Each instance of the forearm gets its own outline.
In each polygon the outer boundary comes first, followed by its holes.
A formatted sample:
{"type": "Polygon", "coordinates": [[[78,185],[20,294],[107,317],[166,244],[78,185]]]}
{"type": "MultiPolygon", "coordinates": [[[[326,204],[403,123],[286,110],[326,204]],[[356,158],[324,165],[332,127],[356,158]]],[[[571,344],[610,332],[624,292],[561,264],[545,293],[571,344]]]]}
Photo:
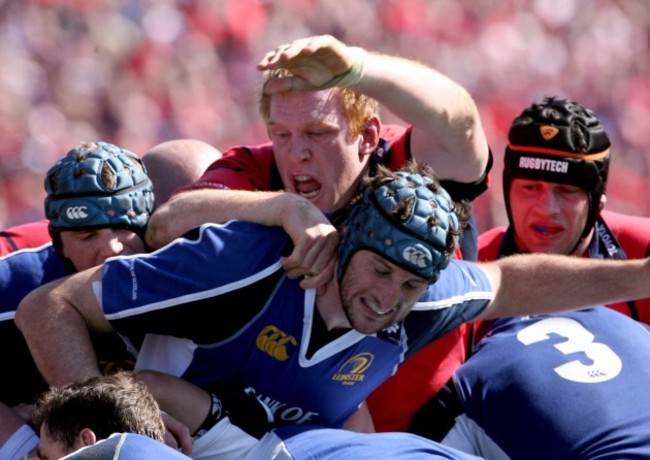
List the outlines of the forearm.
{"type": "Polygon", "coordinates": [[[282,192],[269,192],[206,189],[180,193],[159,207],[152,216],[147,227],[146,241],[150,248],[158,249],[192,229],[205,223],[224,223],[233,219],[250,221],[264,225],[273,226],[282,225],[280,217],[286,209],[302,198],[282,192]]]}
{"type": "Polygon", "coordinates": [[[51,385],[63,385],[82,378],[100,374],[88,327],[85,319],[58,290],[64,279],[43,286],[31,292],[20,304],[15,317],[16,324],[23,334],[36,364],[46,381],[51,385]]]}
{"type": "Polygon", "coordinates": [[[650,259],[640,259],[623,261],[601,260],[563,256],[535,254],[533,255],[517,255],[504,258],[492,263],[492,268],[497,268],[493,283],[496,287],[496,296],[483,316],[488,318],[557,312],[650,297],[650,259]]]}
{"type": "Polygon", "coordinates": [[[427,161],[436,171],[441,178],[456,180],[460,182],[472,182],[480,178],[486,167],[488,155],[488,146],[476,105],[467,90],[448,77],[419,63],[398,57],[367,53],[363,77],[353,88],[378,100],[393,113],[414,126],[411,147],[414,157],[427,161]]]}
{"type": "Polygon", "coordinates": [[[189,428],[190,433],[194,433],[200,426],[210,409],[211,401],[210,395],[198,387],[177,377],[150,370],[143,370],[138,372],[139,379],[143,380],[163,411],[169,414],[189,428]]]}

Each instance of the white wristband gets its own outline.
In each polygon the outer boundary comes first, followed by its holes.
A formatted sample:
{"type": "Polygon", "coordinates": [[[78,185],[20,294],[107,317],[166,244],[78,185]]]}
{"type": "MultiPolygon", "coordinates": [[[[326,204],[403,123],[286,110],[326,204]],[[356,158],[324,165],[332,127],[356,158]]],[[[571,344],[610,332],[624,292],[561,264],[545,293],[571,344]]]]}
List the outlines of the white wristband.
{"type": "Polygon", "coordinates": [[[334,87],[348,87],[357,84],[363,76],[364,72],[367,52],[363,48],[355,47],[349,47],[349,50],[353,53],[354,57],[352,65],[347,71],[333,78],[319,87],[319,89],[324,89],[334,87]]]}

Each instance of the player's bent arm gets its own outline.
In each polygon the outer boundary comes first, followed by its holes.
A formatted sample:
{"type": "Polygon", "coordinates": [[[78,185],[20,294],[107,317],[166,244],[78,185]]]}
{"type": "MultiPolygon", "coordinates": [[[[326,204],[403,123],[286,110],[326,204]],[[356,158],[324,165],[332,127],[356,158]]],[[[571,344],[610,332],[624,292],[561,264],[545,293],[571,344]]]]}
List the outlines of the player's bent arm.
{"type": "Polygon", "coordinates": [[[23,299],[16,312],[15,322],[24,335],[35,362],[46,381],[51,385],[63,385],[79,379],[100,374],[89,331],[107,332],[112,330],[93,292],[92,282],[101,280],[102,265],[44,285],[33,291],[23,299]]]}
{"type": "Polygon", "coordinates": [[[270,226],[282,225],[281,216],[292,209],[299,206],[304,207],[306,203],[313,207],[307,200],[297,195],[283,192],[275,192],[209,189],[186,191],[176,194],[168,201],[159,206],[152,215],[147,227],[146,235],[146,241],[149,246],[154,249],[160,248],[188,231],[205,223],[224,223],[230,220],[244,220],[270,226]]]}
{"type": "Polygon", "coordinates": [[[377,100],[406,122],[413,125],[411,148],[414,157],[432,166],[440,178],[462,182],[474,182],[481,178],[485,171],[489,155],[488,145],[476,105],[466,90],[448,77],[420,63],[397,57],[368,52],[360,48],[348,46],[329,34],[299,39],[280,46],[266,54],[258,66],[258,70],[269,70],[283,67],[289,69],[294,77],[275,80],[265,86],[265,91],[269,93],[293,90],[315,90],[338,86],[346,86],[377,100]]]}
{"type": "Polygon", "coordinates": [[[210,395],[199,387],[179,378],[153,370],[138,370],[138,376],[147,386],[162,410],[172,416],[189,429],[190,434],[196,432],[208,414],[212,403],[210,395]]]}
{"type": "Polygon", "coordinates": [[[344,423],[343,428],[352,431],[362,433],[372,433],[376,432],[373,420],[369,409],[365,400],[363,401],[356,412],[344,423]]]}
{"type": "Polygon", "coordinates": [[[607,260],[543,254],[511,255],[493,262],[479,264],[491,281],[494,298],[478,319],[500,317],[551,313],[650,297],[650,258],[627,260],[607,260]]]}
{"type": "Polygon", "coordinates": [[[487,139],[479,115],[478,108],[467,90],[448,77],[435,70],[417,62],[394,56],[366,53],[363,78],[352,88],[374,98],[387,107],[393,113],[413,126],[410,146],[413,157],[432,166],[441,179],[454,180],[460,182],[473,182],[481,178],[487,166],[489,151],[487,139]]]}

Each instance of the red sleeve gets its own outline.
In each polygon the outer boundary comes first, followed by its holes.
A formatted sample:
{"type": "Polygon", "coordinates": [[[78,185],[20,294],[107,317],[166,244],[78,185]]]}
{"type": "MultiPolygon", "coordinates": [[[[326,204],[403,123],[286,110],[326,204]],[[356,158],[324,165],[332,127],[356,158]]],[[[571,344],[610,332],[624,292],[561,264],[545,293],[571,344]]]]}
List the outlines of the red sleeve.
{"type": "Polygon", "coordinates": [[[377,432],[396,431],[406,431],[411,423],[413,415],[441,389],[451,377],[456,368],[466,360],[466,348],[470,324],[464,323],[444,336],[436,340],[406,360],[394,375],[377,388],[367,399],[367,403],[372,416],[377,432]]]}
{"type": "Polygon", "coordinates": [[[0,257],[20,249],[32,248],[40,246],[51,241],[48,229],[49,221],[46,220],[16,226],[0,232],[0,257]]]}
{"type": "Polygon", "coordinates": [[[258,190],[274,190],[277,185],[272,181],[274,166],[273,152],[271,142],[252,147],[240,146],[231,148],[225,152],[223,156],[210,165],[202,176],[194,183],[180,188],[173,193],[177,193],[183,191],[209,188],[220,189],[247,190],[253,191],[258,190]]]}
{"type": "MultiPolygon", "coordinates": [[[[387,156],[383,157],[383,164],[393,171],[399,170],[412,158],[412,154],[410,150],[410,142],[412,126],[407,128],[397,125],[382,125],[380,132],[381,139],[388,143],[390,147],[390,152],[387,156]]],[[[455,201],[466,200],[472,201],[489,188],[489,173],[493,164],[493,159],[491,151],[489,153],[489,159],[483,176],[475,182],[471,183],[464,183],[442,179],[441,184],[450,194],[455,201]]]]}

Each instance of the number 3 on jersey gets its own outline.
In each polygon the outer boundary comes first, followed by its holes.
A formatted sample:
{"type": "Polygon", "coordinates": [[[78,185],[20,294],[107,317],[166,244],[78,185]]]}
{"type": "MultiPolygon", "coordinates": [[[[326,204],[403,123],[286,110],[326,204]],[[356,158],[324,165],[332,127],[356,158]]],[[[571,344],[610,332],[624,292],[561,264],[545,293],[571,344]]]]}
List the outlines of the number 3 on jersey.
{"type": "Polygon", "coordinates": [[[559,317],[544,319],[518,332],[517,337],[519,341],[526,345],[530,345],[534,343],[549,339],[551,334],[560,335],[568,340],[553,346],[567,356],[573,353],[583,353],[591,360],[593,364],[584,364],[577,360],[572,361],[554,368],[555,372],[563,378],[572,381],[582,383],[599,383],[615,378],[620,372],[622,368],[622,360],[606,345],[594,341],[594,336],[578,322],[572,319],[559,317]]]}

